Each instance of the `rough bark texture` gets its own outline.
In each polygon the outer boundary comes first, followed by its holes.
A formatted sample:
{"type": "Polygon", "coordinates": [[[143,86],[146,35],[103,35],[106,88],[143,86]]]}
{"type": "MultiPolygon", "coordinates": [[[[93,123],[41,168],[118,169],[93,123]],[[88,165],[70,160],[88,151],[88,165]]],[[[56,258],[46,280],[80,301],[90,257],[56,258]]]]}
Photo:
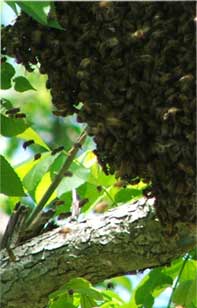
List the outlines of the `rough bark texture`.
{"type": "Polygon", "coordinates": [[[59,228],[34,238],[19,246],[13,249],[13,253],[16,259],[15,262],[11,260],[6,249],[2,250],[0,254],[1,262],[1,282],[0,286],[1,294],[1,307],[28,308],[39,308],[47,306],[48,295],[62,286],[70,279],[76,277],[83,277],[89,280],[93,283],[96,283],[110,277],[115,276],[150,267],[157,266],[168,263],[173,259],[185,253],[191,247],[195,246],[195,234],[190,225],[182,224],[176,227],[177,232],[176,235],[169,235],[163,228],[155,216],[153,207],[154,199],[143,199],[139,201],[131,204],[127,204],[111,210],[104,214],[95,215],[78,222],[70,222],[64,227],[59,228]]]}

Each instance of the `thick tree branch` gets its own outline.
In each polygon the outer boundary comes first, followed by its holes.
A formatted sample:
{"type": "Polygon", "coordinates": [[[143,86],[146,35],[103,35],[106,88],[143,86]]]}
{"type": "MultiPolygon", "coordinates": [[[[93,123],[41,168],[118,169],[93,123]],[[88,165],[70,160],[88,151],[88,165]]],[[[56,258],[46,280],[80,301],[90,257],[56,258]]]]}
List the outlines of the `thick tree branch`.
{"type": "Polygon", "coordinates": [[[76,277],[83,277],[94,283],[101,281],[107,278],[119,275],[133,271],[169,263],[173,259],[183,254],[195,245],[195,233],[191,226],[182,224],[177,226],[177,234],[169,237],[155,217],[153,207],[154,199],[142,199],[139,201],[131,204],[127,204],[113,209],[104,214],[93,215],[79,222],[70,222],[64,227],[59,228],[36,237],[13,249],[16,260],[17,261],[13,262],[5,249],[0,252],[1,264],[1,307],[12,308],[38,308],[45,307],[47,303],[49,294],[62,286],[70,279],[76,277]]]}

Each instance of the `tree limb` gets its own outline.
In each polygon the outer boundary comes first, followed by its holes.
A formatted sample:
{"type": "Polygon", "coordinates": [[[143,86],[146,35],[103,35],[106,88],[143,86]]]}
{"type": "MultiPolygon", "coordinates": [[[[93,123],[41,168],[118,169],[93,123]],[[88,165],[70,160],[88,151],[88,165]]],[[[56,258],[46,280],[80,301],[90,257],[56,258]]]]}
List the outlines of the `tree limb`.
{"type": "Polygon", "coordinates": [[[161,265],[167,264],[173,259],[184,254],[190,248],[194,247],[196,240],[194,231],[190,225],[183,224],[176,226],[177,232],[174,236],[169,236],[159,222],[155,215],[153,205],[154,199],[146,199],[144,198],[131,204],[126,204],[110,210],[104,214],[92,214],[85,219],[78,222],[69,222],[64,226],[38,236],[13,249],[13,253],[16,261],[13,263],[5,249],[0,252],[1,264],[1,280],[0,284],[1,296],[1,308],[19,307],[24,308],[39,308],[47,306],[48,295],[62,286],[72,278],[81,277],[88,279],[93,283],[97,283],[111,277],[124,274],[138,270],[161,265]]]}

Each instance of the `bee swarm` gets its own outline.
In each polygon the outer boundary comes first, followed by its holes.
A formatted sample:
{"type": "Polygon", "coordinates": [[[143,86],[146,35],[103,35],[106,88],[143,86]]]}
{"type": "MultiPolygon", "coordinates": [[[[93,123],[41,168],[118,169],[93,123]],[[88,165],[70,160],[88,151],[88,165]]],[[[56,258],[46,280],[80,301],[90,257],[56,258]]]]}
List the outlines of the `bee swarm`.
{"type": "Polygon", "coordinates": [[[9,26],[3,29],[2,40],[2,53],[16,58],[17,63],[22,63],[28,71],[33,71],[32,65],[40,63],[40,73],[49,75],[46,87],[51,90],[52,101],[61,116],[77,113],[78,122],[87,122],[89,133],[93,137],[97,147],[95,151],[99,161],[107,175],[115,172],[116,176],[130,182],[137,177],[152,182],[152,192],[156,199],[156,212],[161,221],[173,223],[178,221],[189,222],[196,222],[195,197],[195,93],[195,2],[102,2],[55,2],[57,18],[64,31],[44,26],[38,23],[23,13],[18,17],[14,26],[9,26]],[[83,105],[79,111],[76,107],[77,103],[82,101],[83,105]]]}

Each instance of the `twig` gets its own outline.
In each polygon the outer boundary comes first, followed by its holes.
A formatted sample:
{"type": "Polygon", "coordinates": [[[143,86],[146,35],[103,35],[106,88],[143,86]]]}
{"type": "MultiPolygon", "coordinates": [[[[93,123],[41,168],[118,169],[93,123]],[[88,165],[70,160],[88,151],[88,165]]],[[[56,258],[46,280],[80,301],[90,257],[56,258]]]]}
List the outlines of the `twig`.
{"type": "Polygon", "coordinates": [[[72,189],[72,207],[71,205],[72,211],[72,219],[77,219],[79,215],[80,211],[79,203],[80,201],[78,196],[77,195],[76,189],[72,189]]]}
{"type": "Polygon", "coordinates": [[[169,300],[167,308],[170,308],[172,300],[173,295],[176,289],[180,279],[186,263],[187,263],[187,262],[189,258],[189,253],[188,253],[185,258],[185,260],[184,260],[179,273],[175,284],[173,288],[172,287],[172,292],[169,300]]]}
{"type": "Polygon", "coordinates": [[[26,221],[26,227],[30,228],[29,227],[33,222],[37,216],[41,211],[59,184],[64,177],[64,174],[68,169],[73,161],[73,160],[79,149],[84,142],[86,138],[87,134],[86,129],[80,136],[77,142],[76,142],[68,153],[68,156],[65,161],[62,167],[59,172],[56,176],[53,181],[50,185],[40,201],[36,207],[32,212],[26,221]]]}
{"type": "Polygon", "coordinates": [[[0,249],[12,247],[14,247],[17,243],[19,241],[21,232],[23,228],[24,222],[29,212],[29,208],[25,207],[26,206],[19,204],[21,203],[17,203],[13,212],[10,218],[4,234],[3,237],[0,247],[0,249]]]}

